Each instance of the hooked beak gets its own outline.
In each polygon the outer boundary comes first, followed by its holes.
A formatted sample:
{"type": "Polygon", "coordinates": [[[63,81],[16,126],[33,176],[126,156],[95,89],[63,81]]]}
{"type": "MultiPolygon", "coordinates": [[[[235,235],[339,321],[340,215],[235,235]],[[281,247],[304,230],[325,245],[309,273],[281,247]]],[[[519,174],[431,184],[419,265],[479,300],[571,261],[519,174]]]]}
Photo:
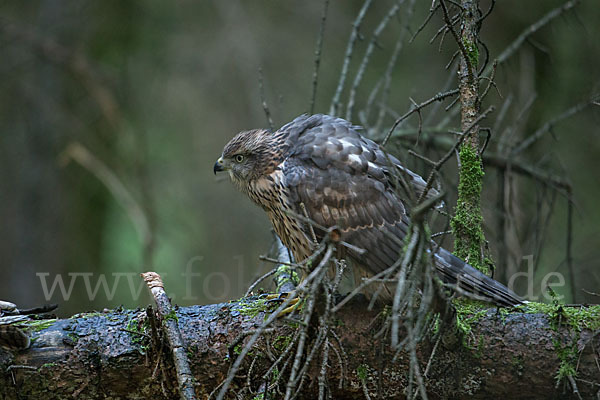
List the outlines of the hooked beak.
{"type": "Polygon", "coordinates": [[[221,156],[216,162],[214,165],[213,170],[214,174],[216,175],[217,172],[220,172],[225,170],[223,158],[221,156]]]}

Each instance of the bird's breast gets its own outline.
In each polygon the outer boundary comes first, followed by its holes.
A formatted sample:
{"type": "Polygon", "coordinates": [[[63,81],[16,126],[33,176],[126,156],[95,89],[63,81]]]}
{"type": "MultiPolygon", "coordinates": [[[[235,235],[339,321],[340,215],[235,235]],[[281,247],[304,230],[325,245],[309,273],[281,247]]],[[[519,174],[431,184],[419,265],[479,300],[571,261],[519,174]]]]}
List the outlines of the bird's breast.
{"type": "Polygon", "coordinates": [[[293,253],[297,262],[301,261],[313,253],[313,245],[312,240],[308,237],[304,231],[304,223],[296,217],[299,207],[292,202],[289,196],[288,189],[285,184],[285,179],[281,169],[277,169],[270,174],[249,182],[247,189],[248,196],[257,204],[265,210],[272,224],[275,231],[282,241],[293,253]]]}

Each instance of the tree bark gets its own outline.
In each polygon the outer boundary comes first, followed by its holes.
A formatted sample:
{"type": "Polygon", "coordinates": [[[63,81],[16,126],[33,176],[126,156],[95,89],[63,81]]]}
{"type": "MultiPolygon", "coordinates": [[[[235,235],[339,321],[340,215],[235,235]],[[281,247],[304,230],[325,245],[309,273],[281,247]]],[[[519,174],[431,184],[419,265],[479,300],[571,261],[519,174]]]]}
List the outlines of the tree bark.
{"type": "Polygon", "coordinates": [[[482,115],[480,110],[481,102],[479,87],[478,65],[479,61],[478,45],[479,17],[479,0],[461,0],[459,14],[460,32],[455,32],[445,1],[441,0],[447,28],[451,31],[457,43],[460,55],[459,60],[458,82],[461,113],[461,130],[466,137],[461,144],[459,154],[459,175],[458,196],[455,214],[451,222],[452,229],[455,237],[455,254],[476,268],[489,275],[494,266],[493,262],[487,253],[486,242],[482,227],[483,219],[480,207],[483,172],[481,157],[479,153],[479,119],[482,115]]]}
{"type": "MultiPolygon", "coordinates": [[[[575,397],[572,386],[562,382],[557,386],[557,372],[566,359],[562,349],[573,349],[577,371],[576,381],[581,397],[590,398],[598,393],[600,372],[597,364],[600,357],[600,308],[581,310],[592,315],[592,329],[577,330],[569,320],[557,314],[531,314],[516,310],[509,313],[492,308],[470,319],[468,333],[461,338],[452,334],[458,340],[440,340],[425,380],[429,399],[506,397],[516,399],[575,397]]],[[[146,324],[145,312],[138,310],[115,310],[107,313],[78,314],[68,319],[52,321],[43,329],[32,333],[32,348],[15,354],[0,349],[0,398],[5,399],[87,399],[104,398],[141,399],[178,398],[176,380],[167,349],[156,349],[149,338],[152,334],[146,324]]],[[[339,320],[334,330],[342,343],[343,374],[337,357],[330,351],[326,383],[334,399],[364,398],[363,384],[372,398],[406,398],[409,359],[401,352],[395,359],[386,339],[372,339],[380,323],[377,311],[369,311],[360,298],[342,308],[337,316],[339,320]]],[[[230,345],[260,325],[268,312],[253,308],[256,302],[248,298],[229,303],[178,308],[177,317],[196,382],[195,390],[199,398],[206,398],[226,378],[230,364],[240,351],[230,345]]],[[[264,352],[264,339],[254,353],[255,362],[249,356],[236,376],[232,389],[239,389],[249,381],[256,392],[265,378],[264,374],[272,362],[268,359],[277,356],[277,345],[264,352]],[[252,371],[246,379],[250,367],[252,371]]],[[[301,398],[317,398],[320,363],[317,356],[309,380],[303,387],[301,398]]],[[[271,344],[289,336],[294,328],[281,319],[269,334],[271,344]]],[[[418,351],[423,372],[431,355],[433,343],[423,340],[418,351]]]]}

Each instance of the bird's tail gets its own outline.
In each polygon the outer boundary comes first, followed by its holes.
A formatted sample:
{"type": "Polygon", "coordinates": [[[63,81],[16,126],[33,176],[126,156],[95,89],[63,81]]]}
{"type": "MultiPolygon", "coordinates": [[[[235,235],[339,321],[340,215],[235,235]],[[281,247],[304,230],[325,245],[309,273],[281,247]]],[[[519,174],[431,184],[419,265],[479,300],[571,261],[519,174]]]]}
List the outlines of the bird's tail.
{"type": "Polygon", "coordinates": [[[459,293],[472,298],[489,302],[501,306],[514,306],[523,303],[523,300],[511,290],[505,286],[482,273],[448,251],[442,248],[438,248],[434,255],[434,262],[436,267],[443,282],[451,286],[459,293]]]}

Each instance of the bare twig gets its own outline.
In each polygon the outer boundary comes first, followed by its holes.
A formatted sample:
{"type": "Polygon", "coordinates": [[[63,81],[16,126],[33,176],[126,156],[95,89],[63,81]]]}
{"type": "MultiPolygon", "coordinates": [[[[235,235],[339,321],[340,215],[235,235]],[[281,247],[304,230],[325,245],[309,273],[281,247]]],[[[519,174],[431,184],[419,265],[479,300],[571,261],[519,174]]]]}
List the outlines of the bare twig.
{"type": "Polygon", "coordinates": [[[543,184],[545,184],[561,190],[567,195],[571,190],[571,185],[569,181],[557,176],[555,176],[547,172],[513,159],[509,156],[504,156],[497,154],[488,153],[483,155],[483,159],[484,165],[504,170],[510,169],[512,171],[531,178],[543,184]]]}
{"type": "Polygon", "coordinates": [[[177,379],[181,398],[185,400],[195,400],[194,377],[191,371],[186,350],[177,321],[175,312],[165,291],[160,275],[154,272],[147,272],[141,274],[152,294],[156,302],[158,311],[162,318],[164,328],[170,346],[177,375],[177,379]]]}
{"type": "Polygon", "coordinates": [[[412,114],[433,103],[437,101],[440,101],[448,97],[453,96],[459,93],[459,89],[455,89],[447,92],[437,94],[431,98],[413,107],[403,115],[395,121],[390,130],[385,137],[381,143],[382,146],[385,146],[398,125],[412,114]]]}
{"type": "MultiPolygon", "coordinates": [[[[500,65],[507,61],[522,45],[528,37],[532,35],[556,18],[562,14],[574,8],[581,0],[570,0],[563,4],[563,5],[552,10],[545,15],[536,22],[528,27],[497,57],[498,65],[500,65]]],[[[486,75],[490,73],[491,66],[483,73],[486,75]]]]}
{"type": "MultiPolygon", "coordinates": [[[[445,3],[446,0],[440,0],[440,4],[444,12],[444,18],[447,27],[453,36],[462,54],[468,73],[469,78],[472,83],[475,79],[475,76],[473,66],[470,59],[469,54],[463,42],[454,28],[453,23],[450,17],[449,18],[448,10],[445,3]]],[[[473,43],[473,47],[477,44],[473,43]]]]}
{"type": "Polygon", "coordinates": [[[262,106],[265,113],[266,118],[269,125],[269,129],[274,132],[274,124],[271,115],[270,110],[267,103],[264,91],[264,84],[263,77],[262,68],[258,68],[258,72],[259,92],[262,106]]]}
{"type": "MultiPolygon", "coordinates": [[[[276,267],[261,276],[257,279],[252,284],[247,290],[244,296],[244,297],[248,297],[259,283],[263,281],[267,278],[275,274],[278,270],[278,268],[276,267]]],[[[276,262],[278,261],[276,260],[272,260],[276,262]]]]}
{"type": "Polygon", "coordinates": [[[572,296],[572,300],[575,304],[577,301],[576,281],[572,259],[572,255],[571,251],[572,247],[572,234],[573,226],[572,222],[573,206],[570,189],[568,192],[567,203],[568,212],[567,213],[567,223],[566,246],[566,259],[567,267],[569,274],[570,285],[572,296]]]}
{"type": "Polygon", "coordinates": [[[483,101],[487,95],[491,87],[493,86],[496,90],[500,98],[502,98],[502,97],[494,81],[495,76],[497,68],[497,64],[499,63],[495,59],[492,65],[492,70],[491,75],[489,78],[485,77],[480,77],[480,79],[483,79],[488,80],[488,84],[482,95],[480,97],[481,101],[483,101]]]}
{"type": "Polygon", "coordinates": [[[438,3],[435,7],[432,7],[429,12],[425,20],[424,21],[415,32],[411,38],[410,37],[409,43],[412,43],[421,31],[425,28],[440,6],[438,3]]]}
{"type": "Polygon", "coordinates": [[[348,43],[338,85],[331,104],[329,112],[330,115],[337,115],[340,105],[339,101],[343,90],[349,67],[350,62],[354,49],[355,43],[358,37],[358,31],[367,11],[373,0],[365,0],[365,1],[354,22],[352,31],[348,43]]]}
{"type": "Polygon", "coordinates": [[[404,0],[398,0],[385,15],[375,30],[368,45],[350,90],[346,113],[346,119],[351,121],[357,91],[371,57],[373,50],[374,50],[379,37],[387,25],[391,18],[395,16],[404,0]]]}
{"type": "Polygon", "coordinates": [[[315,55],[313,77],[312,87],[312,91],[310,103],[310,114],[313,114],[315,105],[317,89],[318,77],[321,58],[321,54],[324,34],[326,24],[329,0],[324,0],[323,10],[319,32],[315,49],[315,55]]]}
{"type": "Polygon", "coordinates": [[[551,131],[554,126],[560,122],[576,114],[591,105],[594,100],[586,100],[568,109],[556,117],[547,122],[539,128],[536,131],[523,141],[510,152],[513,157],[517,155],[529,147],[547,133],[551,131]]]}
{"type": "MultiPolygon", "coordinates": [[[[227,377],[221,386],[217,396],[217,400],[221,400],[224,399],[235,376],[245,358],[259,338],[267,329],[285,308],[287,308],[296,297],[290,294],[251,336],[246,344],[243,348],[231,367],[227,377]]],[[[331,256],[332,247],[328,246],[327,254],[324,257],[325,263],[321,262],[300,284],[297,288],[297,291],[301,291],[305,290],[314,283],[314,280],[321,276],[327,262],[331,256]]]]}

